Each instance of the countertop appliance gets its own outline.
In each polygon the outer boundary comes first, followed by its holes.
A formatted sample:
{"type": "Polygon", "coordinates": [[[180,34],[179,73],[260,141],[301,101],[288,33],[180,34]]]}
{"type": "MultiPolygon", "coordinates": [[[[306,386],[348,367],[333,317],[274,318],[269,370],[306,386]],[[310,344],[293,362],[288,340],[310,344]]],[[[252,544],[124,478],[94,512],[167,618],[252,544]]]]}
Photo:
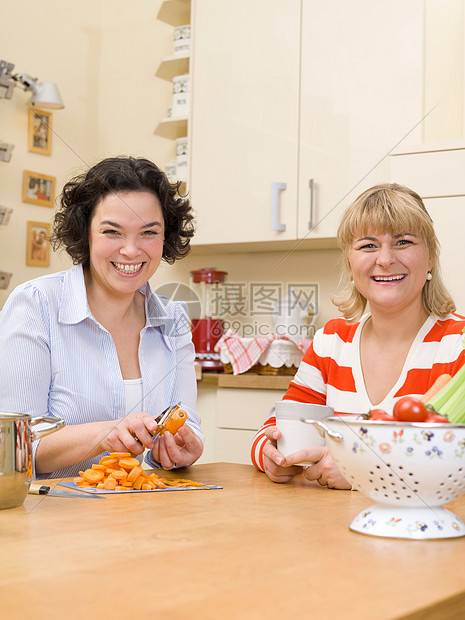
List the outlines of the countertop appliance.
{"type": "Polygon", "coordinates": [[[190,272],[191,278],[191,286],[199,298],[201,305],[201,313],[199,318],[192,319],[192,336],[196,354],[196,360],[201,366],[203,371],[222,371],[223,367],[219,353],[215,352],[214,347],[224,332],[224,323],[220,316],[224,314],[226,299],[224,283],[228,272],[218,270],[214,268],[203,268],[190,272]]]}

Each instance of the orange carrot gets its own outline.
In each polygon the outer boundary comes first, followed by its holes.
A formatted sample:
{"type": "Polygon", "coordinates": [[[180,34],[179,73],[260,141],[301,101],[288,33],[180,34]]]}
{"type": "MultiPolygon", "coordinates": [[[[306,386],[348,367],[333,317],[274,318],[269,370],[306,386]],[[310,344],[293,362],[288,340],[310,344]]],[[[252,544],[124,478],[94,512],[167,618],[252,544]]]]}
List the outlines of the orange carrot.
{"type": "Polygon", "coordinates": [[[187,419],[187,413],[183,409],[179,408],[172,412],[170,417],[166,423],[165,428],[160,431],[160,435],[167,431],[174,435],[181,426],[183,426],[187,419]]]}
{"type": "Polygon", "coordinates": [[[127,477],[128,482],[134,483],[137,478],[143,473],[143,468],[139,466],[135,466],[130,472],[127,477]]]}
{"type": "Polygon", "coordinates": [[[92,469],[103,471],[105,471],[105,466],[100,463],[98,464],[92,464],[92,469]]]}
{"type": "MultiPolygon", "coordinates": [[[[204,485],[183,479],[169,479],[161,478],[155,473],[147,473],[140,465],[139,461],[126,453],[113,453],[111,457],[106,456],[101,458],[99,463],[84,471],[80,471],[78,476],[72,479],[78,487],[95,488],[108,491],[147,490],[164,489],[168,486],[173,487],[196,486],[203,487],[204,485]],[[119,454],[123,456],[113,456],[119,454]]],[[[182,412],[180,426],[186,421],[187,415],[182,409],[174,413],[182,412]]]]}
{"type": "Polygon", "coordinates": [[[92,483],[96,483],[103,479],[104,477],[104,471],[89,468],[84,471],[83,476],[84,480],[87,482],[92,483]]]}
{"type": "Polygon", "coordinates": [[[111,476],[118,481],[127,480],[127,471],[121,469],[119,470],[112,470],[112,473],[109,475],[111,476]]]}
{"type": "Polygon", "coordinates": [[[104,488],[107,490],[115,490],[117,483],[116,479],[115,479],[110,476],[105,480],[104,484],[104,488]]]}
{"type": "Polygon", "coordinates": [[[137,490],[140,490],[142,486],[142,484],[145,484],[145,481],[148,479],[141,474],[133,483],[133,488],[137,490]]]}
{"type": "Polygon", "coordinates": [[[141,466],[137,458],[129,457],[127,458],[120,458],[119,464],[121,468],[131,470],[135,467],[141,466]]]}
{"type": "Polygon", "coordinates": [[[442,389],[449,381],[452,378],[450,374],[444,373],[437,377],[435,381],[425,394],[420,398],[421,402],[426,403],[442,389]]]}
{"type": "Polygon", "coordinates": [[[154,485],[154,487],[163,488],[167,488],[167,485],[154,473],[148,476],[148,482],[154,485]]]}
{"type": "Polygon", "coordinates": [[[111,468],[115,466],[115,468],[119,468],[119,462],[118,458],[112,457],[106,456],[108,457],[103,457],[101,458],[99,463],[107,468],[111,468]]]}

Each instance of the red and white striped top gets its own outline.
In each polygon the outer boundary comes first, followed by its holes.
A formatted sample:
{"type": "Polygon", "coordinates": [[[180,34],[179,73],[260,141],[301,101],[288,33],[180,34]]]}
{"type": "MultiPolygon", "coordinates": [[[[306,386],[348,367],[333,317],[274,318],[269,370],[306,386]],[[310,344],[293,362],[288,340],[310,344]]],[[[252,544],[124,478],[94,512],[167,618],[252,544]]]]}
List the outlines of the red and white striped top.
{"type": "MultiPolygon", "coordinates": [[[[329,405],[337,415],[364,413],[377,406],[389,412],[400,397],[407,395],[422,396],[434,382],[438,376],[444,373],[455,374],[465,362],[465,351],[462,341],[462,331],[465,327],[465,317],[450,313],[444,320],[434,316],[428,317],[413,342],[403,368],[397,381],[381,403],[371,403],[366,390],[360,360],[360,336],[363,325],[370,315],[366,314],[357,323],[348,323],[343,317],[328,321],[323,329],[318,330],[297,371],[283,399],[288,400],[329,405]]],[[[259,469],[263,470],[263,447],[267,440],[263,431],[270,426],[275,426],[275,417],[271,416],[257,432],[252,445],[252,462],[259,469]]]]}

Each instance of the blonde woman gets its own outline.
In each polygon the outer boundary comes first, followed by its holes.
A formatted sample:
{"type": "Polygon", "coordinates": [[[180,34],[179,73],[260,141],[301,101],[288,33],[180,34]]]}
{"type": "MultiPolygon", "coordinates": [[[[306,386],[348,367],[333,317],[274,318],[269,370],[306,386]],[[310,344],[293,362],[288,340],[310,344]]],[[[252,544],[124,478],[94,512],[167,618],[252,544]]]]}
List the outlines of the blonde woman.
{"type": "MultiPolygon", "coordinates": [[[[411,189],[395,184],[383,184],[365,191],[344,213],[338,231],[338,238],[342,252],[344,291],[332,300],[343,316],[330,321],[317,333],[284,397],[288,400],[329,405],[337,415],[364,413],[375,407],[391,411],[396,400],[405,395],[422,395],[441,373],[455,374],[465,361],[462,339],[465,318],[455,313],[455,305],[442,280],[439,263],[439,245],[432,221],[420,197],[411,189]]],[[[252,462],[275,482],[286,482],[301,473],[308,479],[331,488],[350,488],[350,484],[341,476],[326,447],[309,447],[304,456],[305,460],[315,462],[311,467],[303,468],[294,464],[303,461],[302,451],[286,458],[277,451],[276,442],[280,435],[274,418],[270,417],[258,432],[252,446],[252,462]]]]}

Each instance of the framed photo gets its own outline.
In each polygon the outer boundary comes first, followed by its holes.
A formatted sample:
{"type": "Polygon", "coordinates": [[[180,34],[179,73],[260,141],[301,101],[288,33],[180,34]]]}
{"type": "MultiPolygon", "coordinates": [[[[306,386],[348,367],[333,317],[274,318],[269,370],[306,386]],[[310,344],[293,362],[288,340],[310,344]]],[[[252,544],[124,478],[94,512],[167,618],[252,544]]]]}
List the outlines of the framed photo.
{"type": "Polygon", "coordinates": [[[52,143],[52,113],[47,111],[38,110],[34,108],[29,108],[28,119],[28,151],[45,155],[51,155],[52,143]]]}
{"type": "Polygon", "coordinates": [[[23,175],[22,200],[27,203],[50,207],[54,207],[56,178],[39,173],[24,170],[23,175]]]}
{"type": "Polygon", "coordinates": [[[6,290],[8,287],[10,283],[13,274],[12,273],[0,271],[0,289],[2,289],[6,290]]]}
{"type": "Polygon", "coordinates": [[[31,266],[37,266],[48,267],[50,263],[50,245],[49,241],[50,233],[50,223],[28,221],[27,224],[26,251],[26,265],[31,266]]]}
{"type": "Polygon", "coordinates": [[[10,221],[10,217],[13,211],[13,209],[5,207],[0,206],[0,225],[8,225],[9,221],[10,221]]]}

